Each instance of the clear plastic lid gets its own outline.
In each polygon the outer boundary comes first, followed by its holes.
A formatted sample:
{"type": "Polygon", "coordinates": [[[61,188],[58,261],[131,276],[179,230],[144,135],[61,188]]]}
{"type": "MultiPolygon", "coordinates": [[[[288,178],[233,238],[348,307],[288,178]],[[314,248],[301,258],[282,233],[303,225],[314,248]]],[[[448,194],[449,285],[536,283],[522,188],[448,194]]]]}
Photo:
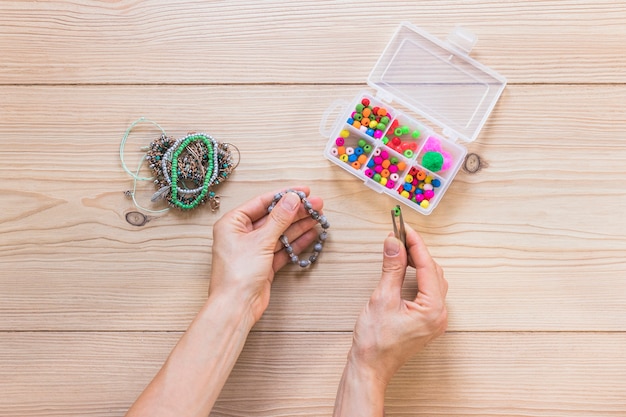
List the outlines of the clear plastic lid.
{"type": "Polygon", "coordinates": [[[386,101],[397,101],[441,127],[447,136],[459,137],[467,142],[475,140],[501,94],[506,84],[505,78],[474,60],[467,55],[476,40],[471,33],[458,28],[450,35],[447,43],[432,36],[409,23],[403,23],[396,32],[375,66],[368,79],[368,84],[377,90],[380,97],[386,101]]]}

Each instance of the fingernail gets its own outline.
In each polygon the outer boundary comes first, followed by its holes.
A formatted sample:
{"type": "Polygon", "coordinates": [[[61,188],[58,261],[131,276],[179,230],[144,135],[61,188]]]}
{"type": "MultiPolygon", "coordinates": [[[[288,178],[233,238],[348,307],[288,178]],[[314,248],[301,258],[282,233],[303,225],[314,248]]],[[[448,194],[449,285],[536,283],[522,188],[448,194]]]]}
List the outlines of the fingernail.
{"type": "Polygon", "coordinates": [[[385,255],[392,257],[398,255],[400,251],[400,243],[398,239],[389,237],[385,240],[384,245],[384,249],[385,255]]]}
{"type": "Polygon", "coordinates": [[[292,192],[289,192],[285,194],[281,200],[281,203],[283,207],[290,211],[294,211],[298,206],[300,204],[300,200],[299,196],[292,192]]]}

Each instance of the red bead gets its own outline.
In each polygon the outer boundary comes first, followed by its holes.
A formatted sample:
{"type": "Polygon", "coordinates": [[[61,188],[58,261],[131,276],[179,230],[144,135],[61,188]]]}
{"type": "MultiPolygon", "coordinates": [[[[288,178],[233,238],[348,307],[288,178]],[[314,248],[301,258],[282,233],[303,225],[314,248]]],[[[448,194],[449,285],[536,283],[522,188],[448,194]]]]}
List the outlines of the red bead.
{"type": "Polygon", "coordinates": [[[361,103],[366,107],[370,105],[370,100],[366,98],[363,98],[361,103]]]}

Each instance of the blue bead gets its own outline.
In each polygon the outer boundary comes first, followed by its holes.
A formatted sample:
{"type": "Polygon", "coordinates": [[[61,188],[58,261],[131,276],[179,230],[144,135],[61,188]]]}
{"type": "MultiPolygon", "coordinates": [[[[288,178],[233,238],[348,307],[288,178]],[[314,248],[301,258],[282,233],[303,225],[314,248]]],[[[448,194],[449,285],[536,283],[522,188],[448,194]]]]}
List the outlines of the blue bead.
{"type": "Polygon", "coordinates": [[[410,192],[412,188],[412,184],[410,183],[405,183],[403,187],[404,189],[405,190],[410,192]]]}
{"type": "Polygon", "coordinates": [[[354,121],[354,119],[352,118],[348,118],[347,120],[347,124],[352,125],[353,125],[354,121]]]}
{"type": "Polygon", "coordinates": [[[439,187],[441,185],[441,181],[438,179],[433,179],[431,182],[432,186],[435,187],[439,187]]]}
{"type": "Polygon", "coordinates": [[[372,159],[367,163],[367,167],[369,168],[373,168],[375,167],[375,163],[373,159],[372,159]]]}
{"type": "Polygon", "coordinates": [[[415,190],[415,194],[423,194],[423,190],[418,188],[415,190]]]}
{"type": "Polygon", "coordinates": [[[367,135],[371,136],[373,137],[375,132],[374,129],[370,129],[372,128],[366,130],[367,135]]]}
{"type": "Polygon", "coordinates": [[[356,154],[353,154],[349,156],[348,159],[349,162],[353,162],[357,161],[358,157],[356,154]]]}
{"type": "Polygon", "coordinates": [[[357,147],[356,149],[355,147],[355,151],[354,154],[358,156],[362,155],[364,152],[363,148],[361,147],[357,147]]]}

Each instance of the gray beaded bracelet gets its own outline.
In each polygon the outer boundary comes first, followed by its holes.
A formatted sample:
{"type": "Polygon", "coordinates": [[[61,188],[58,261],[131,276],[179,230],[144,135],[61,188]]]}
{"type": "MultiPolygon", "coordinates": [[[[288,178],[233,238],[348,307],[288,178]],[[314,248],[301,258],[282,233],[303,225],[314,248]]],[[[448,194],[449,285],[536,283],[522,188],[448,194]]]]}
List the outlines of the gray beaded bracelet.
{"type": "Polygon", "coordinates": [[[305,268],[316,262],[323,248],[323,245],[327,237],[327,230],[330,226],[325,216],[313,209],[304,192],[289,189],[283,192],[280,192],[275,195],[268,209],[268,213],[270,213],[279,201],[286,193],[291,192],[295,193],[301,200],[304,207],[314,220],[318,222],[323,229],[313,246],[313,252],[309,258],[310,259],[300,259],[295,253],[287,238],[284,234],[280,236],[280,241],[283,245],[293,264],[298,264],[300,267],[305,268]]]}

